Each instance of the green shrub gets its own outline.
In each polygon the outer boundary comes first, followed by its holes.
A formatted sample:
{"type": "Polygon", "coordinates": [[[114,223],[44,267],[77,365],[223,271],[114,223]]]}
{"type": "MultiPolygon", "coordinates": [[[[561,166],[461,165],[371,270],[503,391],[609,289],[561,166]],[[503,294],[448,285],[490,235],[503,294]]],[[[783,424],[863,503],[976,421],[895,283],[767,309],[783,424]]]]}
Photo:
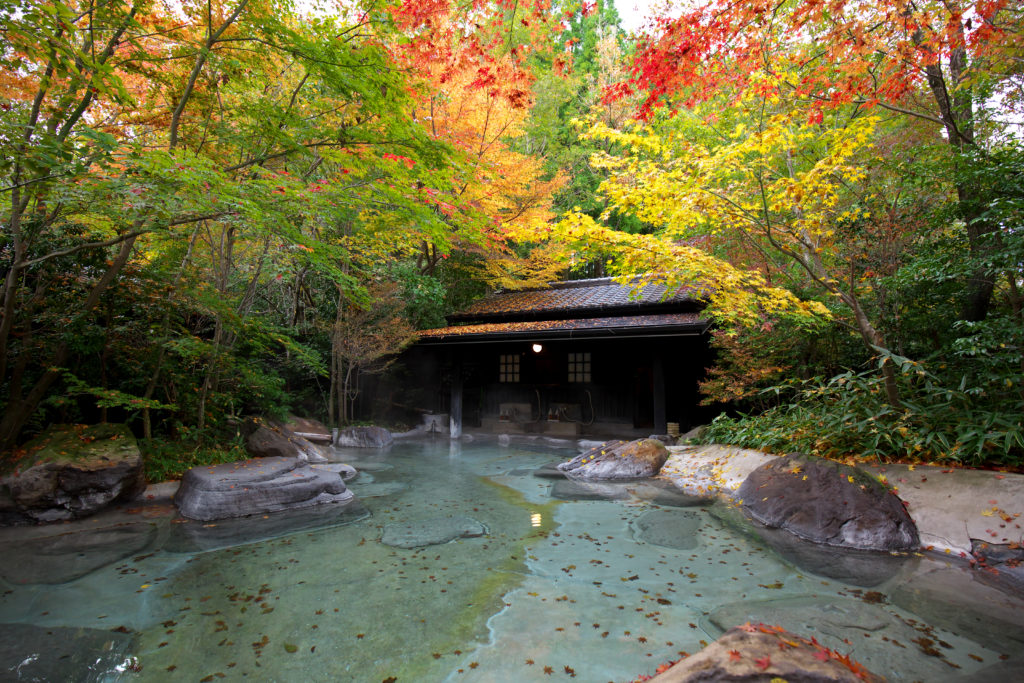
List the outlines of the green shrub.
{"type": "Polygon", "coordinates": [[[1024,401],[1016,390],[995,395],[988,387],[968,386],[966,376],[952,389],[918,363],[892,354],[882,355],[880,363],[894,363],[898,370],[898,382],[902,398],[899,407],[887,405],[881,375],[876,371],[842,373],[826,381],[819,379],[777,386],[766,392],[796,391],[792,402],[755,415],[719,416],[699,440],[703,443],[725,443],[779,453],[796,451],[838,459],[850,458],[886,462],[902,460],[978,466],[989,465],[1018,466],[1024,464],[1024,401]]]}

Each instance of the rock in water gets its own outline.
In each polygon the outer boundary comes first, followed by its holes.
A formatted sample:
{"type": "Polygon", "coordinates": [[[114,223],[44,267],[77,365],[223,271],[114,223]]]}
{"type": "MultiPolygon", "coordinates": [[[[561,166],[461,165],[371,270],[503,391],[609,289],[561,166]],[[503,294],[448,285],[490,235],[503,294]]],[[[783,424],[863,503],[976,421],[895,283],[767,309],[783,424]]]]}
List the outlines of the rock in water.
{"type": "Polygon", "coordinates": [[[339,473],[315,469],[306,461],[295,458],[268,457],[208,467],[197,467],[186,472],[174,500],[183,516],[204,521],[266,513],[330,503],[345,503],[354,499],[354,494],[348,490],[339,473]]]}
{"type": "Polygon", "coordinates": [[[339,447],[383,448],[391,445],[394,439],[392,434],[384,428],[373,426],[362,426],[360,427],[350,427],[340,431],[335,445],[339,447]]]}
{"type": "Polygon", "coordinates": [[[25,446],[30,454],[17,472],[0,480],[0,521],[13,523],[61,521],[91,515],[115,501],[131,499],[144,489],[145,481],[141,456],[135,438],[125,425],[101,424],[88,427],[54,427],[25,446]]]}
{"type": "Polygon", "coordinates": [[[328,462],[320,446],[292,431],[285,425],[272,421],[266,421],[261,418],[248,418],[243,425],[243,433],[245,433],[245,448],[250,455],[258,458],[271,457],[300,458],[316,463],[328,462]]]}
{"type": "Polygon", "coordinates": [[[630,442],[611,441],[593,448],[565,463],[561,463],[558,467],[569,478],[587,480],[624,480],[645,478],[657,475],[669,456],[669,452],[664,444],[654,439],[641,439],[630,442]]]}
{"type": "Polygon", "coordinates": [[[658,683],[688,683],[700,681],[739,681],[752,683],[779,679],[796,683],[852,683],[879,682],[885,680],[868,671],[859,664],[810,640],[773,626],[748,625],[732,628],[716,641],[697,654],[685,659],[654,679],[658,683]]]}
{"type": "Polygon", "coordinates": [[[487,534],[487,527],[477,520],[464,516],[434,518],[402,524],[386,524],[381,540],[386,545],[407,549],[446,543],[460,538],[477,537],[487,534]]]}
{"type": "Polygon", "coordinates": [[[736,494],[748,515],[766,526],[784,529],[805,540],[823,544],[865,550],[891,551],[917,549],[920,543],[916,527],[899,499],[874,478],[860,470],[840,463],[796,454],[791,454],[766,463],[750,473],[736,494]]]}

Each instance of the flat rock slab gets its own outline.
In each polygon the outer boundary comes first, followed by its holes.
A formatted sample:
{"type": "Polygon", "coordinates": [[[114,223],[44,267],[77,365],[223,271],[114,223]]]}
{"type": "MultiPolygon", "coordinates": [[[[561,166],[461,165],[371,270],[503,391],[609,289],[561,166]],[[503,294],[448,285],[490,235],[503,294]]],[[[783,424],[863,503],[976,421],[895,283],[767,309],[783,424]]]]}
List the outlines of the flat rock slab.
{"type": "Polygon", "coordinates": [[[552,498],[568,501],[620,500],[629,499],[630,493],[624,484],[604,483],[594,483],[563,479],[552,484],[549,493],[552,498]]]}
{"type": "Polygon", "coordinates": [[[699,544],[699,530],[701,522],[699,514],[693,511],[675,510],[650,510],[637,517],[632,523],[634,538],[644,542],[665,547],[686,550],[696,548],[699,544]]]}
{"type": "Polygon", "coordinates": [[[871,588],[884,583],[918,563],[919,559],[911,554],[893,554],[831,546],[808,542],[784,530],[761,527],[755,524],[752,533],[786,560],[803,570],[817,576],[839,580],[851,585],[871,588]]]}
{"type": "Polygon", "coordinates": [[[124,675],[123,668],[134,640],[132,635],[119,632],[85,628],[43,627],[19,623],[15,624],[0,624],[0,678],[7,681],[35,681],[44,682],[67,681],[97,681],[120,680],[124,675]]]}
{"type": "MultiPolygon", "coordinates": [[[[935,566],[933,570],[915,574],[913,579],[897,586],[888,592],[888,598],[894,604],[916,614],[929,624],[943,628],[986,645],[1004,655],[1024,654],[1024,596],[1008,594],[983,582],[985,573],[968,574],[969,570],[960,566],[950,565],[942,560],[928,559],[935,566]]],[[[997,679],[990,680],[1024,680],[1020,679],[997,679]]]]}
{"type": "Polygon", "coordinates": [[[313,506],[245,517],[221,519],[213,523],[191,520],[178,520],[182,523],[172,524],[170,533],[163,547],[164,551],[178,553],[197,553],[259,542],[303,532],[318,531],[354,523],[369,518],[372,513],[354,496],[347,502],[313,506]]]}
{"type": "Polygon", "coordinates": [[[558,463],[549,463],[533,470],[532,471],[533,476],[539,478],[560,480],[566,478],[566,474],[558,467],[558,463]]]}
{"type": "Polygon", "coordinates": [[[748,626],[733,628],[700,652],[683,660],[664,673],[654,678],[652,683],[688,683],[700,681],[726,681],[760,683],[772,680],[783,680],[792,683],[850,683],[879,682],[884,680],[855,662],[840,659],[839,654],[798,635],[761,624],[748,626]]]}
{"type": "Polygon", "coordinates": [[[316,470],[327,472],[332,472],[340,475],[345,482],[350,481],[358,476],[358,471],[351,465],[340,463],[324,463],[322,464],[313,464],[312,468],[316,470]]]}
{"type": "Polygon", "coordinates": [[[353,490],[358,496],[361,499],[390,496],[408,489],[408,485],[401,482],[392,482],[364,483],[360,480],[355,486],[353,490]]]}
{"type": "Polygon", "coordinates": [[[837,462],[795,454],[774,459],[751,472],[737,493],[747,514],[767,527],[782,528],[807,541],[829,545],[867,550],[893,551],[918,549],[920,542],[915,525],[899,499],[877,480],[865,472],[837,462]]]}
{"type": "Polygon", "coordinates": [[[569,478],[588,481],[633,480],[652,477],[658,474],[668,458],[669,452],[664,444],[654,439],[640,439],[631,442],[611,441],[595,447],[558,466],[569,478]]]}
{"type": "Polygon", "coordinates": [[[355,495],[347,489],[340,474],[315,469],[306,461],[295,458],[281,458],[269,457],[207,467],[197,467],[186,472],[174,501],[184,517],[205,521],[267,513],[331,503],[349,502],[355,495]]]}
{"type": "Polygon", "coordinates": [[[75,580],[105,566],[142,552],[152,543],[158,532],[156,525],[147,521],[97,529],[88,529],[71,533],[24,540],[6,547],[0,555],[0,577],[13,584],[60,584],[75,580]]]}
{"type": "Polygon", "coordinates": [[[488,534],[487,526],[474,519],[463,515],[452,517],[440,517],[402,524],[389,524],[385,526],[381,542],[387,545],[407,549],[446,543],[461,538],[479,537],[488,534]]]}

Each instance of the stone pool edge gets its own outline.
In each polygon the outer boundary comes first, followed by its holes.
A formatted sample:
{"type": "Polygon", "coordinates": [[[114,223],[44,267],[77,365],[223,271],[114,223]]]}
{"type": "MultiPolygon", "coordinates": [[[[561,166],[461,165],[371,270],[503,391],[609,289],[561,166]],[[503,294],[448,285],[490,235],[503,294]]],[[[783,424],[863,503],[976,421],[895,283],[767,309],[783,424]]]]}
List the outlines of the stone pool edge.
{"type": "MultiPolygon", "coordinates": [[[[940,466],[888,464],[859,467],[889,485],[901,500],[918,528],[922,549],[969,558],[972,551],[971,538],[994,544],[1021,543],[1024,533],[1024,475],[983,470],[944,468],[940,466]]],[[[715,496],[734,503],[736,491],[753,469],[778,457],[760,451],[720,445],[689,446],[669,446],[670,456],[657,478],[667,481],[688,494],[715,496]]]]}

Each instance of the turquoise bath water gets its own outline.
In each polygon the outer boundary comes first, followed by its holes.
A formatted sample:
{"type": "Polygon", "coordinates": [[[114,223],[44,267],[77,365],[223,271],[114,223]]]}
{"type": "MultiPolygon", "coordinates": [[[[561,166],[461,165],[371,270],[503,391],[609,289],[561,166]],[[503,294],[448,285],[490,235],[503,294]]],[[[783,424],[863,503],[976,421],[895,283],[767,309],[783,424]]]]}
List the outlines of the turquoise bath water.
{"type": "Polygon", "coordinates": [[[792,545],[775,536],[759,536],[724,504],[687,506],[661,489],[640,482],[581,491],[533,475],[537,467],[572,456],[572,451],[440,441],[399,444],[385,452],[337,451],[337,458],[362,472],[350,486],[366,508],[339,514],[329,510],[283,518],[273,516],[207,525],[142,514],[112,542],[124,554],[97,568],[88,563],[111,539],[82,545],[80,554],[55,553],[52,566],[0,561],[4,579],[0,607],[6,667],[0,680],[32,680],[33,671],[68,680],[178,681],[225,680],[294,681],[627,681],[700,648],[727,628],[747,621],[777,624],[843,652],[892,681],[992,680],[993,667],[1012,666],[1024,643],[1024,604],[980,580],[984,577],[942,557],[842,555],[792,545]],[[385,530],[425,519],[434,527],[463,517],[481,523],[485,534],[408,550],[381,543],[385,530]]]}

